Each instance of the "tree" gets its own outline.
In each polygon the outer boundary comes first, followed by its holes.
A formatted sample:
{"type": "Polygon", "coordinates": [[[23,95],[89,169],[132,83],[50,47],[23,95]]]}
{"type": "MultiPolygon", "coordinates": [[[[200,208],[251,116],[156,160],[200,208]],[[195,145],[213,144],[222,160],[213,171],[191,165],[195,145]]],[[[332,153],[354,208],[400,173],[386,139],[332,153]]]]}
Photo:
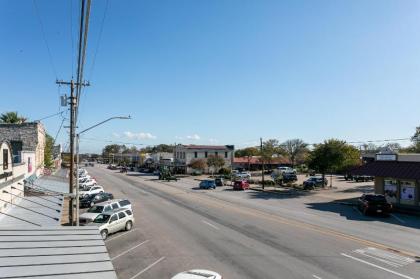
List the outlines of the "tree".
{"type": "Polygon", "coordinates": [[[19,124],[23,123],[27,121],[27,118],[20,116],[19,116],[17,112],[5,112],[7,113],[2,113],[0,116],[0,122],[3,123],[15,124],[19,124]]]}
{"type": "Polygon", "coordinates": [[[248,170],[250,170],[250,163],[251,157],[259,155],[260,153],[259,149],[255,147],[246,147],[248,148],[241,149],[236,151],[235,153],[235,157],[247,157],[248,163],[248,170]]]}
{"type": "Polygon", "coordinates": [[[53,157],[53,152],[54,140],[50,135],[46,134],[45,140],[44,157],[44,166],[47,168],[51,168],[54,166],[53,157]]]}
{"type": "Polygon", "coordinates": [[[411,138],[412,144],[408,147],[400,150],[400,152],[411,153],[420,153],[420,126],[418,127],[417,127],[415,132],[413,136],[411,138]]]}
{"type": "Polygon", "coordinates": [[[261,160],[270,164],[272,163],[273,157],[273,156],[277,156],[284,155],[284,150],[280,147],[279,142],[278,140],[274,139],[270,139],[264,142],[263,141],[263,145],[261,155],[261,160]]]}
{"type": "Polygon", "coordinates": [[[212,155],[210,155],[207,159],[207,163],[208,167],[212,167],[214,171],[216,171],[221,168],[225,165],[225,163],[224,159],[218,156],[212,155]]]}
{"type": "Polygon", "coordinates": [[[199,170],[204,171],[207,166],[206,160],[202,159],[193,159],[188,166],[193,169],[195,170],[199,170]]]}
{"type": "Polygon", "coordinates": [[[307,145],[303,140],[299,139],[290,139],[292,140],[288,140],[281,144],[281,146],[284,151],[287,155],[293,167],[295,165],[296,161],[297,158],[305,153],[307,153],[308,149],[307,150],[307,145]]]}
{"type": "Polygon", "coordinates": [[[360,163],[360,155],[358,150],[354,147],[345,143],[346,142],[335,139],[330,139],[321,144],[317,144],[310,154],[309,161],[309,167],[321,173],[323,178],[325,179],[325,173],[328,171],[332,172],[335,171],[340,171],[353,165],[353,166],[360,163]]]}

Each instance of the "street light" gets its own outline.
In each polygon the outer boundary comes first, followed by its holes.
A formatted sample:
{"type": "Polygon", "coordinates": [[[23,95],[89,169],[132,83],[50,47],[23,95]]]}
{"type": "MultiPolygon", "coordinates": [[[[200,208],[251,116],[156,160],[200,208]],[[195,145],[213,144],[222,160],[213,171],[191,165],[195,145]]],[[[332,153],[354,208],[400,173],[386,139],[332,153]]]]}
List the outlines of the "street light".
{"type": "Polygon", "coordinates": [[[83,130],[76,134],[76,225],[79,226],[79,177],[78,173],[79,167],[79,148],[80,134],[84,133],[90,130],[107,122],[116,119],[131,119],[131,118],[130,114],[129,116],[118,116],[109,118],[92,126],[88,128],[83,130]]]}

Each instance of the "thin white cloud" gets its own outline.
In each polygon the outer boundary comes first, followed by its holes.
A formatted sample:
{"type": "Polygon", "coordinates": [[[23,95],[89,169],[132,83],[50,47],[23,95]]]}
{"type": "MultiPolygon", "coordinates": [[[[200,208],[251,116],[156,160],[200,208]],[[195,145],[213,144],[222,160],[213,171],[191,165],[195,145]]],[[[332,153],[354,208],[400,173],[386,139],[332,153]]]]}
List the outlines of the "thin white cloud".
{"type": "Polygon", "coordinates": [[[175,136],[175,139],[180,140],[182,140],[184,138],[180,136],[175,136]]]}
{"type": "Polygon", "coordinates": [[[186,136],[187,139],[194,140],[200,140],[200,136],[196,134],[192,134],[194,135],[190,135],[186,136]]]}
{"type": "Polygon", "coordinates": [[[150,139],[156,139],[156,136],[152,135],[151,133],[143,132],[135,133],[128,131],[127,131],[123,134],[129,139],[135,139],[139,140],[150,139]]]}
{"type": "Polygon", "coordinates": [[[120,134],[114,132],[113,134],[112,132],[113,137],[118,138],[122,137],[121,136],[120,134]]]}
{"type": "Polygon", "coordinates": [[[210,137],[208,141],[211,143],[218,143],[219,141],[219,140],[211,138],[210,137]]]}

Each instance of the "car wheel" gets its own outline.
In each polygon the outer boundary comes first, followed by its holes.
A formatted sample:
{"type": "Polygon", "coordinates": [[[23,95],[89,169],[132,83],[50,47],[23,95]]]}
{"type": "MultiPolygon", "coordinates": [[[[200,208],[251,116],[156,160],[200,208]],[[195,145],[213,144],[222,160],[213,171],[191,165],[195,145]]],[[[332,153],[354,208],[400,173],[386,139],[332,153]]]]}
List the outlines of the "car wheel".
{"type": "Polygon", "coordinates": [[[367,216],[368,215],[368,211],[366,207],[363,209],[363,215],[367,216]]]}
{"type": "Polygon", "coordinates": [[[131,230],[133,225],[131,221],[128,221],[126,224],[125,229],[126,231],[130,231],[131,230]]]}
{"type": "Polygon", "coordinates": [[[108,231],[105,229],[100,232],[100,233],[103,240],[106,240],[108,236],[108,231]]]}

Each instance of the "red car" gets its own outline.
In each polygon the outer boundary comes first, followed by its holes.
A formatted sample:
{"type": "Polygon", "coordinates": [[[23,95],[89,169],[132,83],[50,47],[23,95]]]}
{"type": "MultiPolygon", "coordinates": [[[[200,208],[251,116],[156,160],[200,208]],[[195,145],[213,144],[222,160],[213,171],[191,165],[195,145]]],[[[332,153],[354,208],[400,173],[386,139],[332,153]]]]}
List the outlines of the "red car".
{"type": "Polygon", "coordinates": [[[250,188],[249,183],[247,181],[243,180],[239,181],[235,181],[233,187],[234,190],[245,190],[250,188]]]}

